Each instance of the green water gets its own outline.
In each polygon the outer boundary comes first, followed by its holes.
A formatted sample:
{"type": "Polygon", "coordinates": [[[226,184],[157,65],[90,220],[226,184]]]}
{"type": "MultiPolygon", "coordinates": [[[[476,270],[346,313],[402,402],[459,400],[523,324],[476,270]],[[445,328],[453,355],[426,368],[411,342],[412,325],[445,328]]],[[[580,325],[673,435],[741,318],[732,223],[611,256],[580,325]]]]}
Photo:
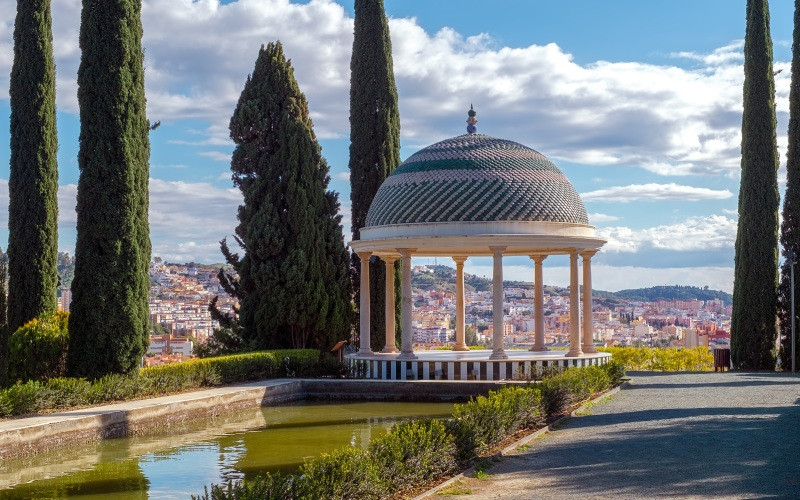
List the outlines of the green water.
{"type": "Polygon", "coordinates": [[[452,403],[333,403],[301,402],[287,406],[269,407],[244,411],[210,420],[196,421],[155,430],[155,435],[102,441],[94,444],[66,448],[24,459],[6,460],[0,464],[0,499],[59,498],[104,499],[186,499],[192,494],[201,494],[205,485],[254,476],[264,471],[293,470],[307,458],[348,445],[363,447],[373,438],[383,433],[397,421],[414,417],[443,417],[452,414],[452,403]]]}

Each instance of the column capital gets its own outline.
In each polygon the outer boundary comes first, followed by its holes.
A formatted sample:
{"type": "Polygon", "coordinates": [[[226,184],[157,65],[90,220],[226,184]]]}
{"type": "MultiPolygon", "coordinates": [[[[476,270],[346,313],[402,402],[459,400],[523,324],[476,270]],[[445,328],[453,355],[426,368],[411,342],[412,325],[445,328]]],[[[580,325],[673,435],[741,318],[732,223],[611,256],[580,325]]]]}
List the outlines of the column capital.
{"type": "Polygon", "coordinates": [[[568,250],[568,254],[572,257],[576,257],[580,254],[581,250],[582,249],[574,248],[570,248],[566,250],[568,250]]]}
{"type": "Polygon", "coordinates": [[[507,247],[505,246],[489,246],[489,250],[495,254],[501,254],[505,251],[507,247]]]}
{"type": "Polygon", "coordinates": [[[585,250],[580,253],[580,255],[584,260],[588,260],[592,258],[598,251],[597,249],[591,249],[589,250],[585,250]]]}
{"type": "Polygon", "coordinates": [[[360,252],[356,252],[359,257],[362,261],[367,260],[369,260],[373,254],[373,252],[371,251],[358,251],[360,252]]]}
{"type": "Polygon", "coordinates": [[[401,256],[402,257],[411,257],[412,255],[416,250],[416,248],[399,248],[401,249],[397,249],[397,250],[401,256]]]}
{"type": "Polygon", "coordinates": [[[548,256],[549,255],[537,254],[532,254],[534,255],[529,255],[529,256],[534,262],[539,263],[543,262],[548,256]]]}
{"type": "Polygon", "coordinates": [[[468,258],[468,256],[454,256],[452,257],[456,264],[463,264],[468,258]]]}
{"type": "Polygon", "coordinates": [[[385,263],[390,265],[392,264],[401,258],[401,254],[389,254],[388,255],[384,255],[380,256],[380,257],[385,263]]]}

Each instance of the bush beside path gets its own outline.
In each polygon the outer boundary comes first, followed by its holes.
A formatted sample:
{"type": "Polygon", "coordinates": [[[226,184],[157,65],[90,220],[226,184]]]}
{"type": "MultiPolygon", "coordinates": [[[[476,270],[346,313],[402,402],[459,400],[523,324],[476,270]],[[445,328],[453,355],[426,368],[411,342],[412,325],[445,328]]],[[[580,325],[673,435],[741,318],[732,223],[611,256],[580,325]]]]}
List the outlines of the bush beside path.
{"type": "Polygon", "coordinates": [[[620,392],[570,420],[565,427],[536,440],[513,456],[506,457],[483,472],[479,478],[465,478],[459,487],[472,493],[462,498],[530,499],[535,498],[655,498],[662,497],[695,498],[798,498],[800,486],[800,377],[782,373],[673,373],[633,372],[631,382],[620,392]]]}

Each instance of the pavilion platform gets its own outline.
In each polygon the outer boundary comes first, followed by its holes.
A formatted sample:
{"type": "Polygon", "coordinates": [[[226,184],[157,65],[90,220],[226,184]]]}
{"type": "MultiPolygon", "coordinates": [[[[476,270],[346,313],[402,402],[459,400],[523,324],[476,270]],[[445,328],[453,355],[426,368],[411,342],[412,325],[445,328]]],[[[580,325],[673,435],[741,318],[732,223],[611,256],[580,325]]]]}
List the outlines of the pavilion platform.
{"type": "Polygon", "coordinates": [[[601,352],[568,357],[563,350],[542,351],[514,350],[506,350],[507,359],[490,359],[493,350],[452,351],[441,350],[439,351],[414,351],[415,359],[402,358],[400,353],[349,354],[344,358],[367,379],[400,380],[525,380],[538,373],[549,370],[562,370],[569,367],[579,367],[606,364],[611,358],[611,354],[601,352]]]}

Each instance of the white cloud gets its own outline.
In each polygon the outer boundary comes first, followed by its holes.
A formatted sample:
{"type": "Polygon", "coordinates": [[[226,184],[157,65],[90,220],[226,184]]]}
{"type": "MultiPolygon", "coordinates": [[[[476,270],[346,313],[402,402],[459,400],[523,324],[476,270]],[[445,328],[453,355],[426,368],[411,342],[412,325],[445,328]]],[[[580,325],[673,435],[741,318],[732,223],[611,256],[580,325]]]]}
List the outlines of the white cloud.
{"type": "Polygon", "coordinates": [[[605,214],[601,213],[588,213],[588,217],[591,224],[594,224],[606,222],[611,222],[619,220],[619,217],[605,214]]]}
{"type": "Polygon", "coordinates": [[[718,190],[681,185],[673,183],[663,184],[650,183],[648,184],[634,184],[626,186],[616,186],[584,193],[579,196],[585,201],[620,202],[624,203],[634,201],[654,201],[677,200],[685,201],[720,200],[731,198],[733,194],[728,190],[718,190]]]}
{"type": "Polygon", "coordinates": [[[344,172],[339,172],[335,174],[335,178],[339,180],[345,181],[349,181],[350,179],[350,173],[351,172],[348,171],[344,172]]]}
{"type": "MultiPolygon", "coordinates": [[[[424,144],[463,132],[465,107],[473,101],[478,111],[480,132],[517,139],[551,156],[579,163],[638,166],[663,175],[718,174],[738,176],[741,116],[742,42],[737,40],[706,54],[686,52],[673,55],[698,62],[695,68],[628,62],[599,61],[580,65],[556,43],[515,48],[503,47],[486,34],[466,38],[449,28],[428,34],[415,19],[391,19],[395,72],[399,93],[404,142],[424,144]]],[[[144,0],[143,17],[149,116],[167,123],[185,119],[201,120],[211,124],[194,143],[201,146],[229,144],[227,125],[248,73],[252,70],[259,45],[281,39],[308,100],[319,137],[347,137],[348,93],[353,21],[339,4],[330,0],[293,4],[286,0],[242,0],[225,4],[212,0],[144,0]]],[[[77,112],[75,77],[79,61],[78,36],[80,0],[63,0],[53,4],[54,38],[58,78],[58,105],[62,111],[77,112]]],[[[12,52],[12,19],[8,15],[0,24],[0,99],[6,99],[12,52]]],[[[777,86],[778,111],[785,109],[788,96],[788,78],[780,77],[777,86]]],[[[15,1],[0,0],[0,12],[15,12],[15,1]]],[[[776,68],[789,66],[787,61],[776,61],[776,68]]]]}
{"type": "Polygon", "coordinates": [[[622,226],[601,228],[597,230],[598,236],[608,240],[601,252],[610,253],[627,253],[642,252],[654,250],[665,250],[682,252],[693,251],[713,251],[723,249],[732,249],[734,245],[737,231],[737,221],[724,216],[716,215],[705,217],[691,217],[682,222],[638,230],[622,226]]]}
{"type": "Polygon", "coordinates": [[[206,157],[219,162],[230,163],[231,159],[231,153],[226,153],[218,151],[209,150],[207,151],[201,151],[196,154],[206,157]]]}

